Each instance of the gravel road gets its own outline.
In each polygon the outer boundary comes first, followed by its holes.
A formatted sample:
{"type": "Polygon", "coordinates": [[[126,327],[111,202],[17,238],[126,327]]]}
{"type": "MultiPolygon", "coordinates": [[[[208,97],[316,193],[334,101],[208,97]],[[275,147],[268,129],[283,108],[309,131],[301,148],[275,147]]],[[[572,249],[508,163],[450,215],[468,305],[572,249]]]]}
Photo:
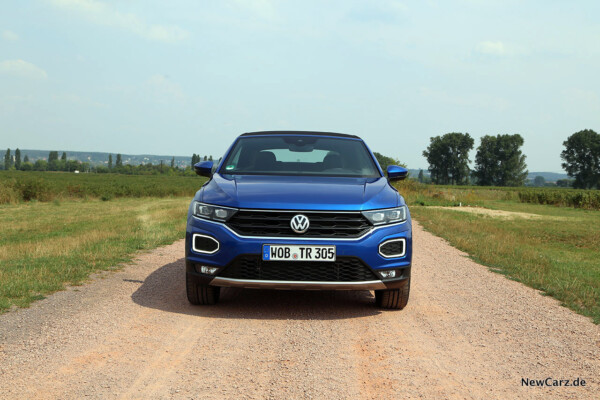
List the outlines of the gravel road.
{"type": "Polygon", "coordinates": [[[415,252],[411,298],[404,311],[381,311],[374,306],[372,292],[312,292],[224,290],[219,306],[193,307],[187,303],[184,287],[183,241],[143,254],[120,272],[99,274],[91,283],[55,294],[29,308],[0,316],[0,399],[46,398],[51,399],[114,398],[123,399],[312,398],[413,399],[499,399],[598,398],[600,391],[600,328],[534,290],[489,271],[414,223],[415,252]],[[524,387],[521,379],[585,379],[586,387],[524,387]]]}

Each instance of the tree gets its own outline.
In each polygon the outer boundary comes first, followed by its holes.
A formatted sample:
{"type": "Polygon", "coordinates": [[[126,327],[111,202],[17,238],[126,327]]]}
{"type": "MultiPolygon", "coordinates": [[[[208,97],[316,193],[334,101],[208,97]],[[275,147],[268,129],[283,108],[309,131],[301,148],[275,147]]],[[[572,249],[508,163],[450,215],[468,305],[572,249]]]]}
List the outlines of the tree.
{"type": "Polygon", "coordinates": [[[204,157],[204,161],[207,161],[207,157],[206,154],[204,157]]]}
{"type": "Polygon", "coordinates": [[[9,170],[11,168],[12,164],[12,160],[10,148],[8,148],[5,154],[4,161],[4,168],[5,170],[9,170]]]}
{"type": "Polygon", "coordinates": [[[14,165],[17,170],[20,170],[21,168],[21,154],[20,149],[17,148],[15,151],[15,160],[14,165]]]}
{"type": "Polygon", "coordinates": [[[170,167],[173,168],[175,167],[175,160],[173,156],[170,163],[170,167]]]}
{"type": "Polygon", "coordinates": [[[374,154],[379,164],[384,172],[386,171],[388,166],[392,165],[396,165],[405,167],[405,165],[403,164],[397,159],[383,155],[380,153],[376,152],[372,153],[374,154]]]}
{"type": "Polygon", "coordinates": [[[61,158],[61,160],[66,162],[67,160],[67,156],[66,152],[63,152],[61,158]]]}
{"type": "Polygon", "coordinates": [[[468,133],[448,133],[442,136],[431,137],[429,146],[423,153],[429,164],[429,169],[432,181],[439,184],[467,184],[470,174],[468,153],[473,147],[474,141],[468,133]]]}
{"type": "Polygon", "coordinates": [[[419,172],[418,177],[418,181],[421,183],[425,182],[424,181],[424,174],[422,168],[419,172]]]}
{"type": "Polygon", "coordinates": [[[574,188],[600,188],[600,135],[594,131],[586,129],[575,133],[562,143],[565,147],[561,154],[561,158],[565,161],[562,166],[570,177],[576,178],[573,184],[574,188]]]}
{"type": "Polygon", "coordinates": [[[28,163],[26,162],[30,162],[28,155],[25,155],[24,158],[23,162],[28,163]]]}
{"type": "Polygon", "coordinates": [[[475,162],[476,164],[474,174],[477,180],[477,185],[488,186],[523,186],[528,173],[525,161],[526,156],[522,154],[520,148],[524,142],[523,138],[518,134],[514,135],[501,135],[493,136],[487,135],[482,137],[480,145],[477,150],[475,162]]]}
{"type": "MultiPolygon", "coordinates": [[[[192,167],[197,163],[201,161],[201,159],[200,155],[194,153],[192,157],[191,167],[192,165],[192,167]]],[[[204,160],[206,161],[206,157],[204,160]]]]}
{"type": "Polygon", "coordinates": [[[116,159],[116,167],[122,167],[123,165],[122,160],[122,156],[121,154],[117,154],[116,159]]]}
{"type": "Polygon", "coordinates": [[[545,185],[545,178],[542,176],[536,176],[534,179],[534,186],[541,187],[545,185]]]}
{"type": "Polygon", "coordinates": [[[77,160],[69,160],[67,161],[66,162],[65,169],[70,172],[77,170],[79,171],[83,171],[83,163],[77,160]]]}
{"type": "Polygon", "coordinates": [[[108,169],[111,170],[113,165],[112,154],[109,154],[108,161],[108,169]]]}
{"type": "Polygon", "coordinates": [[[47,170],[51,171],[55,171],[58,170],[58,152],[56,151],[49,152],[47,167],[47,170]]]}
{"type": "Polygon", "coordinates": [[[44,171],[48,170],[48,162],[44,161],[46,160],[38,159],[35,163],[33,167],[34,170],[37,171],[44,171]]]}
{"type": "Polygon", "coordinates": [[[571,187],[573,183],[573,180],[567,179],[560,179],[556,181],[556,185],[559,187],[571,187]]]}

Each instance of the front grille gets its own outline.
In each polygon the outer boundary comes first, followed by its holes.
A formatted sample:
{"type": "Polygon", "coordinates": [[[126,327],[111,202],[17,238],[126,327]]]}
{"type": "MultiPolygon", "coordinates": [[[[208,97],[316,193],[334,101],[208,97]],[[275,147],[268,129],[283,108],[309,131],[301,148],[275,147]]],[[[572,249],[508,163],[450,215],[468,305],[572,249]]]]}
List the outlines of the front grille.
{"type": "Polygon", "coordinates": [[[236,279],[255,280],[304,281],[331,282],[353,282],[370,281],[379,279],[360,259],[353,257],[340,257],[334,262],[308,262],[300,261],[294,262],[272,261],[263,261],[258,255],[245,255],[237,258],[224,269],[219,275],[220,277],[236,279]]]}
{"type": "Polygon", "coordinates": [[[331,212],[289,211],[261,211],[239,210],[226,224],[237,233],[246,236],[305,237],[351,238],[358,237],[371,230],[371,223],[359,212],[353,213],[331,212]],[[309,218],[310,224],[309,229],[303,234],[297,234],[290,227],[291,218],[298,214],[302,214],[309,218]]]}

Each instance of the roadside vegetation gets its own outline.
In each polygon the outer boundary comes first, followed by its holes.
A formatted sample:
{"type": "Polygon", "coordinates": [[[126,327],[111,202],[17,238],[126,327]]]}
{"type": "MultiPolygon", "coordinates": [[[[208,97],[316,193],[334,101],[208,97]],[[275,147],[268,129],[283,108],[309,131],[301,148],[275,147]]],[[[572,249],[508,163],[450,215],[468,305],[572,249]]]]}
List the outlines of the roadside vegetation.
{"type": "Polygon", "coordinates": [[[474,260],[488,266],[494,271],[521,282],[559,300],[566,306],[584,315],[591,317],[596,324],[600,324],[600,260],[598,253],[600,241],[600,195],[598,191],[580,190],[491,187],[490,188],[423,185],[413,181],[400,182],[397,187],[406,198],[415,219],[427,230],[448,240],[450,244],[469,254],[474,260]],[[480,213],[481,208],[505,211],[492,214],[480,213]]]}
{"type": "Polygon", "coordinates": [[[131,197],[151,197],[192,196],[200,187],[205,180],[195,175],[191,176],[165,175],[133,175],[84,173],[80,174],[57,172],[27,172],[26,171],[0,171],[0,204],[18,204],[19,202],[35,200],[43,202],[58,200],[79,199],[93,199],[110,200],[114,198],[131,197]]]}
{"type": "Polygon", "coordinates": [[[410,179],[401,182],[396,185],[399,190],[409,205],[433,206],[483,206],[489,204],[488,202],[501,200],[505,201],[578,208],[593,210],[600,210],[600,190],[571,189],[561,188],[509,187],[494,187],[422,184],[415,180],[410,179]]]}
{"type": "MultiPolygon", "coordinates": [[[[25,307],[35,300],[40,299],[52,292],[63,289],[67,285],[76,285],[87,279],[90,274],[97,271],[111,269],[120,264],[131,260],[136,251],[154,248],[184,237],[186,213],[191,198],[186,196],[179,198],[116,199],[111,201],[91,200],[41,202],[35,201],[13,205],[0,205],[0,313],[14,306],[25,307]]],[[[196,179],[196,187],[200,187],[200,181],[196,179]]]]}

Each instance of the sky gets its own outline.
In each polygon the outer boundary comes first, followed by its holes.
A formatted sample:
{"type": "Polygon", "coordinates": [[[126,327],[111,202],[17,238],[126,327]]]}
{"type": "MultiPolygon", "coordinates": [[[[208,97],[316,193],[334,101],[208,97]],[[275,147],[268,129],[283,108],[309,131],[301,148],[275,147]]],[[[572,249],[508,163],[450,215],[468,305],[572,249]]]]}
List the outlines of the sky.
{"type": "Polygon", "coordinates": [[[389,0],[359,1],[192,0],[186,1],[125,0],[9,0],[0,2],[0,148],[41,149],[186,156],[194,153],[221,156],[240,133],[263,130],[310,130],[359,134],[373,150],[400,160],[412,168],[428,168],[423,153],[431,137],[451,132],[469,133],[475,140],[471,161],[482,136],[519,133],[525,140],[523,151],[530,171],[562,172],[560,154],[567,136],[586,128],[600,132],[600,1],[514,1],[510,0],[398,1],[389,0]]]}

